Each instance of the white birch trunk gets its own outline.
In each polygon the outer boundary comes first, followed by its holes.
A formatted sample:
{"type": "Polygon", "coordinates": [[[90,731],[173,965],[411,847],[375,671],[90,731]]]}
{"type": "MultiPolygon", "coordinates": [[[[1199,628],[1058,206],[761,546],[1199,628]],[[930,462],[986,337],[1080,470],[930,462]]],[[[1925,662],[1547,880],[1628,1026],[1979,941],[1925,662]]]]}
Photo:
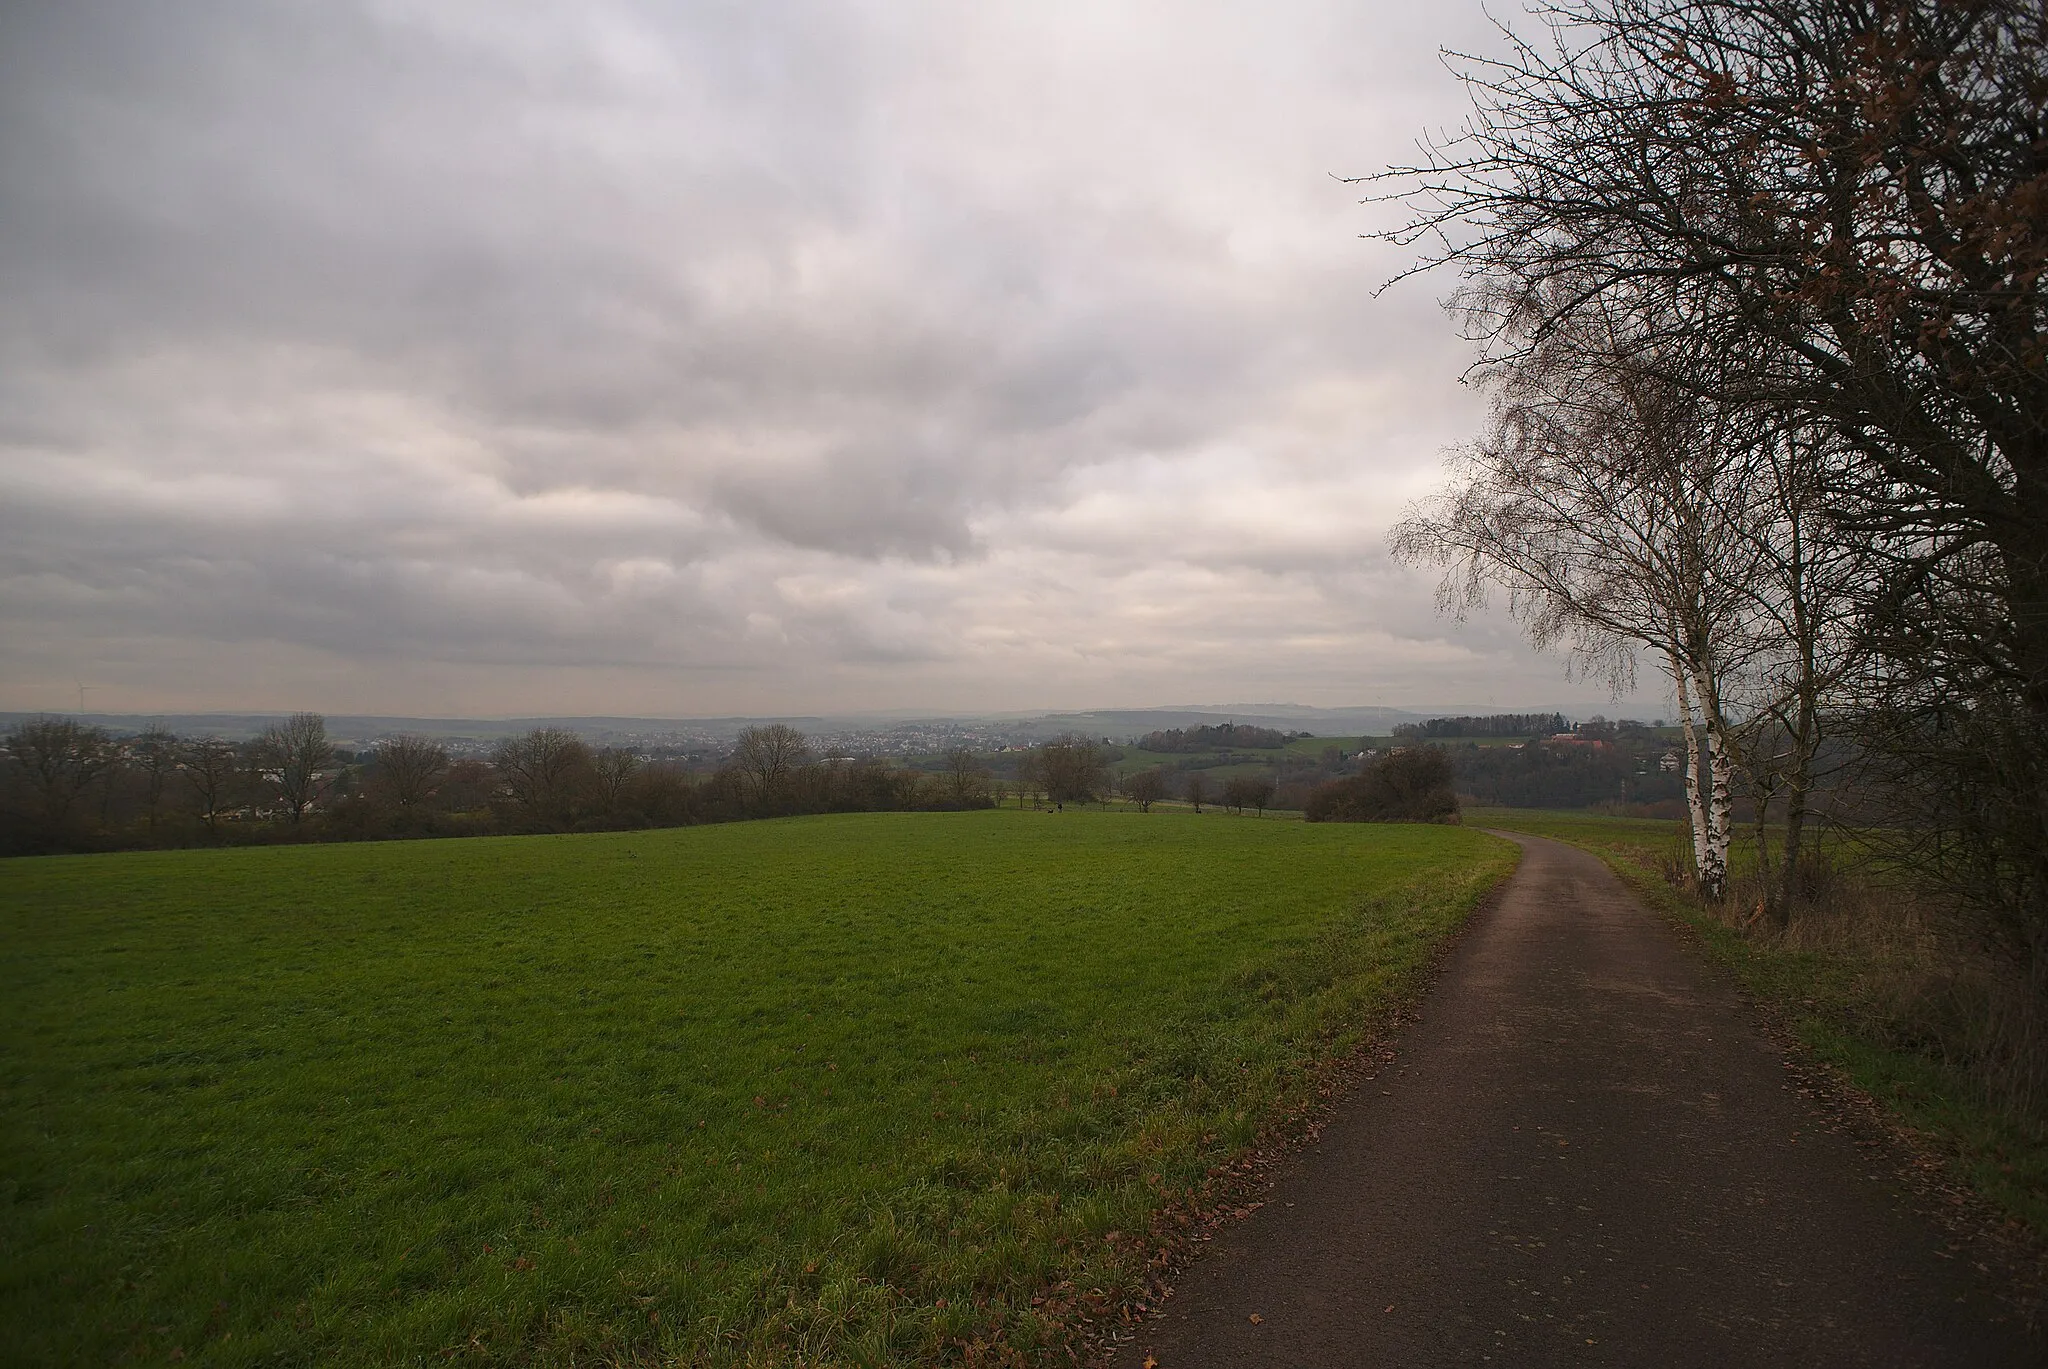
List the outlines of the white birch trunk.
{"type": "Polygon", "coordinates": [[[1705,796],[1709,787],[1702,759],[1700,740],[1694,718],[1691,694],[1686,675],[1675,654],[1668,655],[1670,673],[1674,683],[1686,750],[1685,790],[1692,835],[1696,877],[1704,884],[1709,863],[1710,840],[1708,811],[1705,796]]]}
{"type": "Polygon", "coordinates": [[[1702,888],[1707,897],[1717,901],[1726,895],[1732,802],[1732,758],[1727,726],[1721,710],[1716,681],[1707,670],[1695,670],[1693,682],[1699,698],[1707,739],[1707,780],[1706,813],[1707,858],[1701,869],[1702,888]]]}
{"type": "Polygon", "coordinates": [[[1724,729],[1714,720],[1710,719],[1707,726],[1711,793],[1708,803],[1709,856],[1704,884],[1709,898],[1719,901],[1726,893],[1729,866],[1730,826],[1732,803],[1731,764],[1724,729]]]}

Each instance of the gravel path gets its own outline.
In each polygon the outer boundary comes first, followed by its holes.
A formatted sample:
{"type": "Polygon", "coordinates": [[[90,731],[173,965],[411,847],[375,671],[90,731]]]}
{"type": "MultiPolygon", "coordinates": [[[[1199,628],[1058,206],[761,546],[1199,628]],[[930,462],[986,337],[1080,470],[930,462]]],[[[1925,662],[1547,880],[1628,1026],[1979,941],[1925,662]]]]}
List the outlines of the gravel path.
{"type": "Polygon", "coordinates": [[[1767,1038],[1726,977],[1703,964],[1593,856],[1555,842],[1518,836],[1525,858],[1500,900],[1475,920],[1392,1062],[1344,1103],[1254,1216],[1225,1232],[1116,1362],[1137,1369],[1150,1354],[1162,1369],[1429,1365],[1862,1366],[2044,1366],[2048,1349],[2005,1316],[1940,1229],[1911,1208],[1885,1149],[1830,1121],[1793,1087],[1783,1052],[1767,1038]]]}

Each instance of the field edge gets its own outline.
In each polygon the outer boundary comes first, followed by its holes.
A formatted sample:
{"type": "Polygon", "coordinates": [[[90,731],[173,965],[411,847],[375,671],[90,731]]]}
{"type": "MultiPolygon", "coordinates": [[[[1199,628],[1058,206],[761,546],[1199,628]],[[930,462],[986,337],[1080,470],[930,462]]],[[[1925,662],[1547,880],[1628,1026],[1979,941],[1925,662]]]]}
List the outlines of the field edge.
{"type": "MultiPolygon", "coordinates": [[[[1077,1347],[1097,1369],[1114,1365],[1117,1351],[1132,1343],[1139,1328],[1173,1292],[1176,1282],[1209,1247],[1216,1234],[1258,1211],[1283,1169],[1306,1146],[1313,1143],[1351,1090],[1372,1080],[1393,1055],[1393,1042],[1417,1019],[1420,1008],[1473,923],[1496,905],[1521,865],[1522,847],[1481,828],[1467,827],[1508,848],[1504,865],[1431,945],[1426,955],[1372,1008],[1353,1040],[1309,1059],[1306,1095],[1273,1109],[1250,1144],[1210,1171],[1199,1191],[1155,1211],[1146,1280],[1125,1290],[1121,1307],[1081,1319],[1075,1326],[1077,1347]]],[[[1054,1285],[1046,1293],[1056,1295],[1064,1289],[1054,1285]]]]}

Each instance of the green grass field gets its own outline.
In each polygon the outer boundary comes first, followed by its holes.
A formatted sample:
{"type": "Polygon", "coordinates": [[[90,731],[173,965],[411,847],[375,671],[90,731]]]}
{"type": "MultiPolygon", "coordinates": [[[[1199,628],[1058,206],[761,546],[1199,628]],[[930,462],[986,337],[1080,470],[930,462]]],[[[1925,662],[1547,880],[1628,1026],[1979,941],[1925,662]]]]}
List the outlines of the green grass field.
{"type": "MultiPolygon", "coordinates": [[[[1236,750],[1229,755],[1249,758],[1234,764],[1223,765],[1213,764],[1201,767],[1214,789],[1229,779],[1241,776],[1268,776],[1273,775],[1286,751],[1236,750]]],[[[1192,753],[1157,753],[1130,748],[1119,760],[1107,766],[1110,772],[1120,778],[1163,766],[1170,770],[1190,761],[1211,761],[1224,754],[1216,752],[1192,753]]]]}
{"type": "Polygon", "coordinates": [[[1011,810],[960,814],[866,814],[659,832],[54,858],[0,863],[0,1149],[6,1156],[0,1236],[0,1360],[10,1364],[596,1362],[921,1364],[1059,1344],[1071,1305],[1109,1307],[1143,1287],[1150,1223],[1317,1087],[1318,1065],[1355,1047],[1408,988],[1438,942],[1512,865],[1507,845],[1472,831],[1011,810]]]}

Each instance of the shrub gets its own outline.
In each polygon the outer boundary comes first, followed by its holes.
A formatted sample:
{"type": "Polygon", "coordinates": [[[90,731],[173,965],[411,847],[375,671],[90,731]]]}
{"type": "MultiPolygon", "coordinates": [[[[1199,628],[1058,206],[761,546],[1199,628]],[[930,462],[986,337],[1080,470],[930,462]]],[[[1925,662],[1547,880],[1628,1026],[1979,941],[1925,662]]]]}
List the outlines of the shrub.
{"type": "Polygon", "coordinates": [[[1307,821],[1458,822],[1459,811],[1450,759],[1441,747],[1409,747],[1380,756],[1360,775],[1325,783],[1312,792],[1303,810],[1307,821]]]}

